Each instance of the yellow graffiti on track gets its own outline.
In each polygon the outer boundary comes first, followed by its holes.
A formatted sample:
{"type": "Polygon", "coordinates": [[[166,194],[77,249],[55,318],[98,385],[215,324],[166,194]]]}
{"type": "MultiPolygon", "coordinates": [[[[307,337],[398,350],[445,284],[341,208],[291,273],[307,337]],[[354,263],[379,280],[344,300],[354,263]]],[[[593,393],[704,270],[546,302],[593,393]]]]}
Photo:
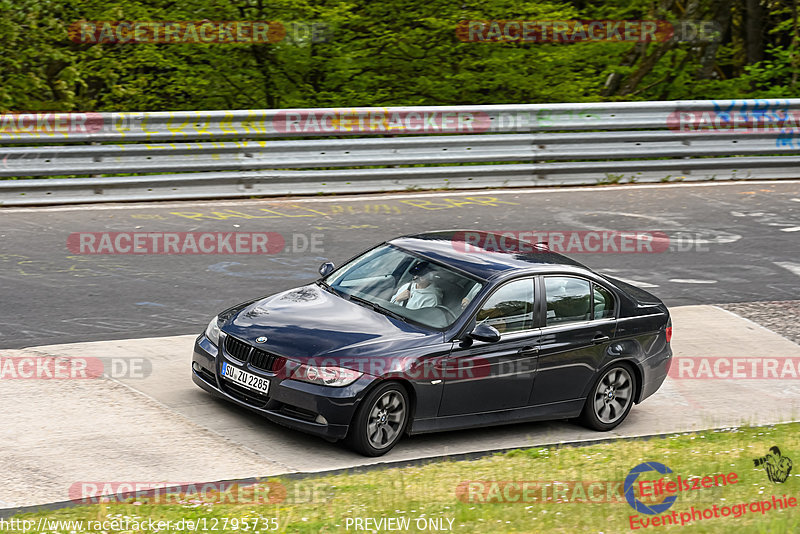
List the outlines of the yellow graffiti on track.
{"type": "MultiPolygon", "coordinates": [[[[414,199],[405,199],[382,203],[335,203],[320,205],[313,208],[298,204],[267,204],[271,207],[254,208],[249,206],[238,209],[227,209],[208,211],[172,211],[169,215],[192,220],[263,219],[335,217],[357,215],[372,215],[387,216],[403,214],[420,210],[435,211],[446,209],[468,209],[472,207],[499,208],[508,205],[518,205],[518,203],[504,200],[490,196],[465,196],[456,198],[414,199]]],[[[163,219],[162,215],[140,214],[133,214],[132,218],[147,219],[163,219]]]]}

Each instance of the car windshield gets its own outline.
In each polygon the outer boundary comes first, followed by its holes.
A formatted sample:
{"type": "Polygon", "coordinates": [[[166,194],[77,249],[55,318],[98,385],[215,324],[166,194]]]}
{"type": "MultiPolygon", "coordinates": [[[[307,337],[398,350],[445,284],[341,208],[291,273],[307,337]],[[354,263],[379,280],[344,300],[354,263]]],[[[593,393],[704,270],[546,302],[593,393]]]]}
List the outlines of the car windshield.
{"type": "Polygon", "coordinates": [[[382,313],[438,330],[442,330],[453,324],[470,302],[483,288],[482,282],[452,270],[443,265],[420,258],[392,245],[381,245],[352,260],[322,280],[332,291],[382,313]]]}

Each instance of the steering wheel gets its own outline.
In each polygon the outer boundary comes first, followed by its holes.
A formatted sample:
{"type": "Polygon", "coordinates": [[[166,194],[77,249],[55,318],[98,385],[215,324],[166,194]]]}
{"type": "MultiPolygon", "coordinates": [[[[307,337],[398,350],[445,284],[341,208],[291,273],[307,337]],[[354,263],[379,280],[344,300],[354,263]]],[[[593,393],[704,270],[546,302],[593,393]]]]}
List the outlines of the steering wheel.
{"type": "Polygon", "coordinates": [[[446,316],[448,316],[448,322],[450,323],[454,322],[457,318],[453,312],[450,309],[443,305],[438,305],[434,307],[444,312],[445,312],[446,316]]]}

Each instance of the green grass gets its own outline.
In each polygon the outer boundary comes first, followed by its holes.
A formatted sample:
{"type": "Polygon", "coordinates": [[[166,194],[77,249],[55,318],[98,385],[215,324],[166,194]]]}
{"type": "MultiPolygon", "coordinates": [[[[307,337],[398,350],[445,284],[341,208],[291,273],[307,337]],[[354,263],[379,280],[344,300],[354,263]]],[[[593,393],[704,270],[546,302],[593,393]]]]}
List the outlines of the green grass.
{"type": "MultiPolygon", "coordinates": [[[[497,454],[470,461],[441,461],[413,467],[372,470],[363,473],[331,475],[305,479],[270,478],[273,499],[285,489],[285,497],[277,504],[231,503],[220,497],[201,499],[191,495],[175,496],[166,503],[150,502],[104,503],[15,516],[19,519],[101,520],[114,518],[163,519],[204,519],[209,530],[216,519],[217,532],[234,532],[232,519],[262,520],[261,527],[272,517],[271,531],[307,533],[328,532],[366,532],[348,527],[347,518],[411,518],[411,532],[418,532],[413,523],[418,518],[440,520],[446,529],[452,519],[452,532],[630,532],[629,516],[638,514],[621,498],[614,502],[542,502],[531,499],[525,502],[470,502],[466,493],[457,496],[457,489],[470,481],[623,481],[633,467],[645,461],[661,462],[673,469],[667,480],[735,472],[739,483],[681,493],[668,512],[727,506],[785,495],[800,499],[800,464],[795,467],[785,484],[770,483],[763,468],[754,466],[753,459],[764,456],[772,445],[779,446],[783,454],[800,463],[800,423],[753,427],[673,435],[663,438],[621,441],[581,447],[534,448],[497,454]]],[[[800,532],[800,507],[762,514],[749,512],[739,518],[721,517],[687,524],[645,528],[635,532],[672,531],[695,532],[800,532]]],[[[658,478],[652,472],[644,479],[658,478]]],[[[152,532],[146,529],[128,532],[152,532]]]]}

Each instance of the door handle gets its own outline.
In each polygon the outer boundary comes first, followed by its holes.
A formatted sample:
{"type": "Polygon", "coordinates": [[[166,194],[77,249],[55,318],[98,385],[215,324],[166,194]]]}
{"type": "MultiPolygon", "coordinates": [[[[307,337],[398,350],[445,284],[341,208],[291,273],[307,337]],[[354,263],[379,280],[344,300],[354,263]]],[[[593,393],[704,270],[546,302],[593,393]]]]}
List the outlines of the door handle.
{"type": "Polygon", "coordinates": [[[592,342],[595,344],[603,343],[609,341],[610,337],[606,335],[598,334],[593,338],[592,342]]]}
{"type": "Polygon", "coordinates": [[[524,346],[519,350],[519,354],[523,356],[533,356],[538,355],[539,351],[539,347],[537,346],[524,346]]]}

